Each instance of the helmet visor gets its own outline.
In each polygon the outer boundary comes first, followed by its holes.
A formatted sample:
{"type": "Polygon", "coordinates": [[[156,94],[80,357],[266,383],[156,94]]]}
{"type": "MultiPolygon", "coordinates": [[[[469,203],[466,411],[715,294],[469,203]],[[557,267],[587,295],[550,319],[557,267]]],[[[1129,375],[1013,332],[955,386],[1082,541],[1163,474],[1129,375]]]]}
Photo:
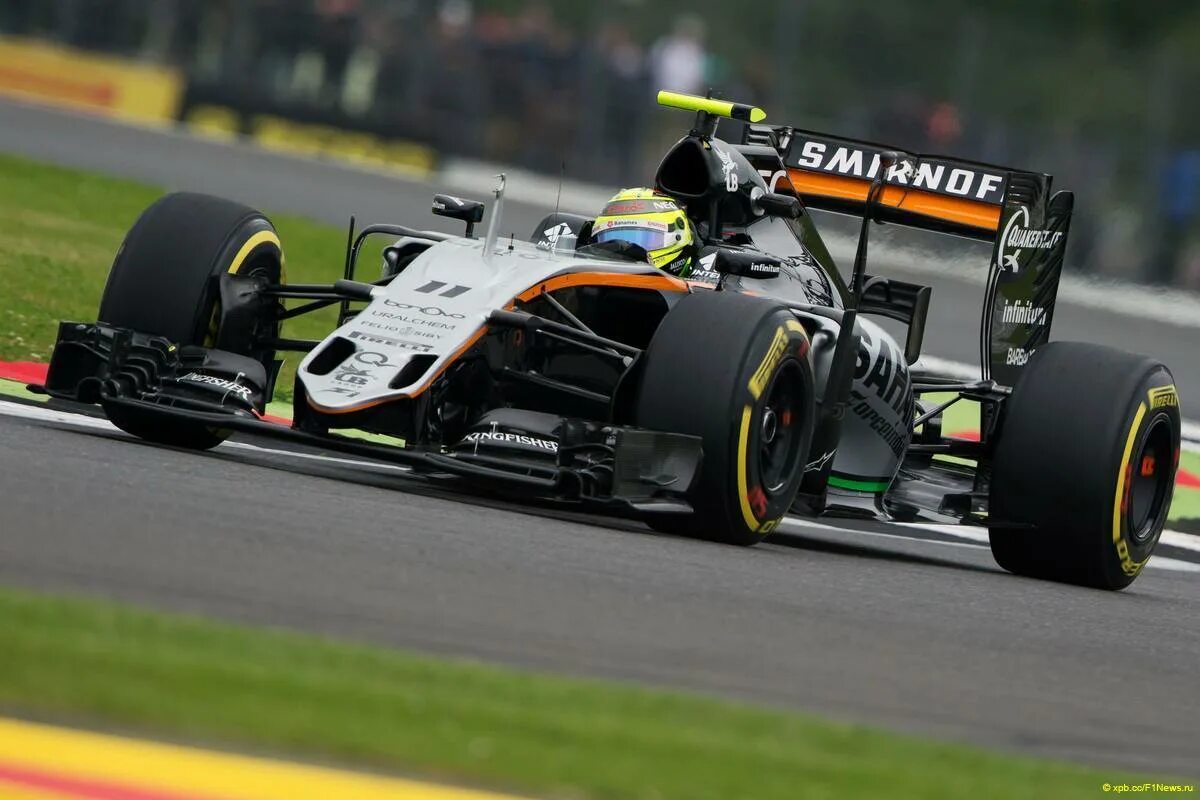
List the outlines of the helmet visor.
{"type": "Polygon", "coordinates": [[[660,223],[644,222],[622,222],[594,233],[595,242],[602,243],[616,241],[623,241],[640,247],[648,253],[654,252],[676,244],[680,238],[676,232],[668,231],[666,225],[660,223]]]}

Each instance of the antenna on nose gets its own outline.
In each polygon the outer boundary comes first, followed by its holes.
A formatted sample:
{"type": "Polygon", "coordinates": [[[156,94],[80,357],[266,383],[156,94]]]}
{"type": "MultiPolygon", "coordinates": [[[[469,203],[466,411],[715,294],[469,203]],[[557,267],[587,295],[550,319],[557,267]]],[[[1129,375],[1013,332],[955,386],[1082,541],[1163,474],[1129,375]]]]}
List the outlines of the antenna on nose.
{"type": "Polygon", "coordinates": [[[560,211],[562,191],[565,180],[565,175],[566,167],[565,160],[560,162],[560,179],[557,192],[555,212],[556,214],[560,211]]]}
{"type": "Polygon", "coordinates": [[[506,182],[506,175],[502,173],[496,176],[498,183],[494,191],[495,202],[485,238],[483,250],[484,260],[490,260],[496,245],[500,222],[503,212],[506,182]]]}

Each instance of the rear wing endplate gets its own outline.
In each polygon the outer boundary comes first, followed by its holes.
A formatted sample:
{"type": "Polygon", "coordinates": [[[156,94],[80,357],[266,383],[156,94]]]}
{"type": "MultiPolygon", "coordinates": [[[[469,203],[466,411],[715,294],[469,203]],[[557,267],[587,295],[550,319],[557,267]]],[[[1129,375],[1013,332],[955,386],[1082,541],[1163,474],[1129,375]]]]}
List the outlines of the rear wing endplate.
{"type": "Polygon", "coordinates": [[[886,161],[894,161],[884,177],[885,186],[874,209],[874,220],[993,242],[993,249],[985,296],[980,340],[982,377],[1011,387],[1032,352],[1049,338],[1074,201],[1073,193],[1064,191],[1051,195],[1052,176],[944,156],[908,154],[883,145],[784,127],[746,125],[741,151],[776,192],[796,194],[808,207],[863,217],[870,188],[886,161]]]}

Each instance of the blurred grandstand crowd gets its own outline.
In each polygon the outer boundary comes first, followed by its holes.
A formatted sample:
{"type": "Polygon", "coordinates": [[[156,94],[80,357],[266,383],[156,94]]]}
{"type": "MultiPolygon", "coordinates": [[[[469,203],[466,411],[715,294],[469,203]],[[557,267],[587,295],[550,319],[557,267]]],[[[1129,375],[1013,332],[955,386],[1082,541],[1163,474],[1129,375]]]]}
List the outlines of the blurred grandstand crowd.
{"type": "MultiPolygon", "coordinates": [[[[435,141],[441,152],[517,163],[535,169],[558,171],[563,160],[578,164],[583,177],[621,176],[632,179],[640,167],[642,132],[637,127],[654,86],[702,93],[711,77],[704,22],[697,16],[682,16],[671,31],[644,46],[621,16],[603,16],[592,35],[581,38],[540,2],[529,3],[511,13],[476,8],[470,0],[107,0],[6,0],[7,14],[0,31],[46,35],[77,47],[176,64],[205,85],[234,85],[298,107],[318,108],[366,121],[404,136],[435,141]]],[[[747,86],[740,96],[755,94],[747,86]]]]}
{"type": "MultiPolygon", "coordinates": [[[[917,152],[938,152],[1050,171],[1081,196],[1070,260],[1077,269],[1200,285],[1200,151],[1141,135],[1154,124],[1136,119],[1132,133],[1085,123],[1054,130],[1030,114],[995,110],[1006,97],[1016,110],[1029,101],[1019,93],[1047,90],[1008,74],[1009,87],[992,80],[991,62],[1020,44],[1032,53],[1040,44],[1023,24],[1004,31],[979,23],[978,12],[968,10],[953,19],[929,19],[926,27],[955,42],[942,67],[934,55],[885,47],[888,30],[914,24],[912,15],[854,20],[853,39],[800,30],[818,27],[819,6],[829,19],[833,3],[822,0],[759,0],[743,29],[729,30],[732,0],[658,3],[630,0],[581,3],[562,0],[0,0],[0,33],[31,36],[183,69],[199,96],[237,97],[241,103],[289,110],[296,118],[429,143],[441,154],[508,163],[556,175],[564,164],[571,177],[610,184],[643,182],[681,120],[651,111],[653,92],[661,87],[696,93],[713,86],[723,96],[767,106],[773,120],[887,142],[917,152]],[[928,59],[926,80],[891,79],[890,58],[928,59]],[[858,52],[861,41],[880,41],[877,52],[858,52]]],[[[878,4],[853,0],[857,11],[877,11],[878,4]]],[[[891,33],[914,40],[914,32],[891,33]]],[[[1017,59],[996,67],[1011,70],[1017,59]]]]}

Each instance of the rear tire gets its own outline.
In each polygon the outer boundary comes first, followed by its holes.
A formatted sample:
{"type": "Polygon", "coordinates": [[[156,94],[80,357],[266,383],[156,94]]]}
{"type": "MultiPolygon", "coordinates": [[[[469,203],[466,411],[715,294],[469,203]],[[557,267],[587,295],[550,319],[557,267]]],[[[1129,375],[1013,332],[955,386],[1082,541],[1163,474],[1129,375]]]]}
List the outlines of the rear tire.
{"type": "Polygon", "coordinates": [[[1091,344],[1055,341],[1038,349],[1024,369],[1007,403],[992,465],[989,517],[1025,526],[990,525],[990,541],[995,561],[1008,571],[1025,576],[1114,590],[1131,585],[1158,543],[1170,507],[1180,443],[1180,412],[1172,375],[1166,367],[1151,359],[1091,344]]]}
{"type": "MultiPolygon", "coordinates": [[[[144,211],[128,233],[112,265],[100,305],[99,320],[110,325],[168,339],[180,345],[212,346],[217,338],[219,292],[217,278],[224,273],[265,276],[272,284],[283,281],[283,256],[279,238],[269,220],[261,212],[234,202],[201,194],[179,193],[164,196],[144,211]]],[[[206,450],[225,440],[229,432],[167,418],[152,412],[104,403],[105,414],[118,427],[131,434],[157,443],[206,450]]],[[[266,350],[243,354],[262,362],[270,375],[275,353],[266,350]]]]}
{"type": "Polygon", "coordinates": [[[731,293],[714,292],[686,296],[667,314],[643,356],[644,366],[634,412],[637,426],[702,437],[704,459],[690,497],[694,513],[647,516],[647,523],[657,530],[742,545],[753,545],[778,526],[799,491],[814,426],[814,381],[808,356],[809,338],[793,314],[781,307],[760,299],[731,293]]]}

